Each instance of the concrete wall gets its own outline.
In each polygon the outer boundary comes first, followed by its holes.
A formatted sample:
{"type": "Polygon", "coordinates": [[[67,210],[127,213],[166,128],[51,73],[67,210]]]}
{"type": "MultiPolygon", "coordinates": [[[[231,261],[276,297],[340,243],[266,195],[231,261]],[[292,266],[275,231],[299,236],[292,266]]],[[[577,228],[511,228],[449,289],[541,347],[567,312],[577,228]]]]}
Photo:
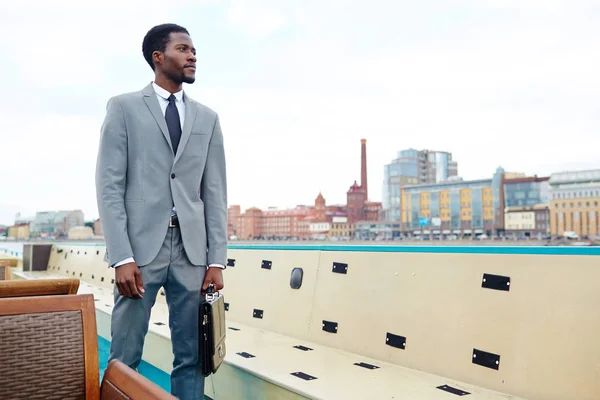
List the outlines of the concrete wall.
{"type": "MultiPolygon", "coordinates": [[[[600,248],[512,247],[307,246],[301,247],[231,246],[228,255],[233,265],[224,272],[226,288],[223,292],[229,308],[226,318],[245,324],[465,382],[532,400],[600,399],[600,310],[600,248]],[[290,274],[294,268],[303,268],[303,282],[299,289],[290,288],[290,274]],[[401,337],[400,348],[389,346],[389,334],[401,337]],[[324,320],[338,325],[331,333],[324,330],[324,320]],[[483,359],[487,366],[476,364],[483,359]]],[[[49,270],[68,274],[111,289],[113,272],[103,261],[104,246],[73,246],[55,245],[49,260],[49,270]]]]}

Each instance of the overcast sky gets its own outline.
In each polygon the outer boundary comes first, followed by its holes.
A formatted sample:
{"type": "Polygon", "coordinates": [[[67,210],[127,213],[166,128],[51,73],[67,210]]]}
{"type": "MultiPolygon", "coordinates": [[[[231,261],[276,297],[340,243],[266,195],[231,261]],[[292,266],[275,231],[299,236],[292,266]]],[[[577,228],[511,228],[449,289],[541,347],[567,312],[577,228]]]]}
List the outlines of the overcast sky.
{"type": "Polygon", "coordinates": [[[43,210],[82,209],[88,221],[97,217],[94,176],[100,128],[109,96],[141,89],[154,78],[140,51],[143,36],[155,23],[174,22],[187,27],[198,50],[197,81],[184,87],[189,95],[220,113],[227,155],[229,203],[243,208],[311,204],[320,190],[329,204],[344,203],[347,189],[360,175],[360,138],[367,138],[370,200],[380,201],[384,166],[404,147],[452,151],[463,179],[488,178],[500,164],[507,170],[543,175],[567,169],[600,168],[600,2],[577,0],[338,1],[332,0],[171,1],[137,0],[67,1],[0,0],[0,62],[3,78],[3,94],[0,98],[0,224],[11,224],[17,211],[27,216],[43,210]]]}

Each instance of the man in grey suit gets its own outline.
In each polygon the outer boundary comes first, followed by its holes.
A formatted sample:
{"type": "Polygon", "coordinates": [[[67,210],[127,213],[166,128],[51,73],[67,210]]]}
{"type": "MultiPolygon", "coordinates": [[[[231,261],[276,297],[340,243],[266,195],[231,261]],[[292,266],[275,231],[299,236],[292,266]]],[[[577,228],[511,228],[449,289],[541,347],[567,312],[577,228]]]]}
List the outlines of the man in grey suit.
{"type": "Polygon", "coordinates": [[[212,283],[218,291],[224,287],[222,272],[225,267],[227,244],[227,209],[226,170],[223,138],[217,113],[192,99],[182,89],[182,84],[195,82],[196,51],[186,29],[173,23],[153,27],[145,36],[142,47],[144,57],[154,72],[154,81],[140,91],[116,96],[108,100],[106,116],[102,126],[96,170],[97,200],[106,243],[106,260],[115,270],[115,302],[112,315],[110,359],[117,358],[136,370],[140,362],[151,311],[160,288],[164,287],[169,313],[169,321],[174,359],[171,377],[171,393],[181,399],[202,399],[204,391],[204,378],[201,373],[198,350],[198,313],[201,296],[212,283]]]}

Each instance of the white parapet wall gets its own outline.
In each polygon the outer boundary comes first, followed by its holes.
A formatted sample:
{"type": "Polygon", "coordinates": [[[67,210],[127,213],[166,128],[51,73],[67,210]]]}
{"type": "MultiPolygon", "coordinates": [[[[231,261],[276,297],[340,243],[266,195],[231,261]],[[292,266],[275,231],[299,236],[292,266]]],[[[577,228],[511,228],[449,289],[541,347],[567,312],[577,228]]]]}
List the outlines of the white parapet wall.
{"type": "MultiPolygon", "coordinates": [[[[332,398],[385,398],[442,399],[454,390],[466,392],[479,399],[590,400],[600,399],[600,311],[600,248],[593,247],[377,246],[283,246],[233,245],[229,247],[224,294],[227,305],[227,360],[221,370],[207,381],[207,394],[216,398],[332,398]],[[293,270],[303,275],[300,288],[291,284],[293,270]]],[[[99,334],[109,340],[114,271],[103,262],[104,246],[57,244],[52,249],[46,274],[79,278],[96,297],[99,334]]],[[[165,297],[159,294],[151,319],[151,324],[143,359],[169,374],[172,360],[165,297]]],[[[40,277],[44,274],[23,272],[20,277],[40,277]]]]}

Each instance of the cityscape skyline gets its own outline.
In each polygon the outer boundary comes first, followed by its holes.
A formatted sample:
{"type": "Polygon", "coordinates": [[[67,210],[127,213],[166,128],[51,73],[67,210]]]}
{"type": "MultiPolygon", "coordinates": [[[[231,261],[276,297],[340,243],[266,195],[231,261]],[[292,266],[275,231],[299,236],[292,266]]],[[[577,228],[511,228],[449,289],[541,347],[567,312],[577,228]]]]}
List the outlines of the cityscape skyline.
{"type": "MultiPolygon", "coordinates": [[[[259,203],[229,202],[229,206],[240,206],[242,212],[249,209],[256,208],[263,210],[289,210],[299,206],[313,206],[315,193],[324,195],[329,206],[345,206],[347,201],[346,196],[346,190],[341,193],[334,193],[326,188],[314,188],[310,193],[306,193],[299,201],[292,201],[282,204],[273,204],[267,201],[259,203]]],[[[451,154],[455,164],[458,164],[458,174],[454,177],[464,181],[472,181],[490,178],[493,174],[485,171],[466,177],[460,172],[464,170],[462,162],[455,157],[452,151],[433,146],[425,148],[416,148],[412,147],[393,151],[396,155],[379,167],[382,171],[388,164],[398,159],[397,155],[401,152],[409,151],[443,153],[451,154]]],[[[26,216],[33,216],[37,213],[65,209],[74,209],[83,210],[87,222],[98,220],[97,208],[92,213],[76,205],[72,207],[41,208],[25,211],[20,210],[12,216],[0,209],[0,225],[10,226],[15,223],[15,215],[26,216]]],[[[372,180],[372,170],[369,163],[374,163],[367,157],[365,161],[368,169],[369,191],[368,202],[382,202],[384,183],[372,180]]],[[[548,176],[559,173],[566,173],[590,170],[600,169],[600,162],[587,164],[587,168],[576,168],[560,170],[552,170],[545,173],[511,170],[500,163],[498,167],[504,168],[505,170],[530,176],[548,176]]],[[[363,160],[360,165],[355,161],[356,178],[351,181],[360,182],[363,176],[362,168],[363,160]]],[[[362,156],[362,148],[358,148],[355,153],[356,158],[362,156]]],[[[419,186],[425,182],[412,185],[405,186],[419,186]]]]}
{"type": "MultiPolygon", "coordinates": [[[[499,236],[519,234],[543,236],[550,233],[557,234],[572,228],[577,234],[598,234],[600,169],[568,171],[556,171],[548,176],[529,175],[519,171],[507,171],[500,166],[490,178],[465,180],[458,172],[460,163],[447,150],[401,149],[391,163],[384,165],[386,179],[382,195],[384,203],[369,201],[368,188],[368,161],[367,139],[360,138],[360,184],[355,180],[346,193],[346,202],[342,204],[327,204],[321,190],[312,204],[297,204],[293,207],[246,208],[243,212],[240,204],[228,204],[229,236],[246,238],[279,237],[319,238],[333,237],[335,241],[350,237],[372,237],[370,229],[379,224],[377,231],[385,230],[388,240],[403,235],[488,235],[499,236]],[[576,202],[556,202],[560,197],[585,200],[576,202]],[[553,180],[555,190],[551,190],[553,180]]],[[[37,211],[35,217],[24,217],[17,213],[14,227],[9,229],[9,235],[41,236],[58,234],[71,235],[70,228],[76,227],[72,235],[92,234],[92,229],[87,233],[76,229],[83,228],[84,216],[82,210],[72,211],[37,211]],[[63,219],[68,215],[78,215],[76,223],[72,217],[70,224],[63,219]]],[[[102,232],[102,225],[98,217],[86,222],[97,234],[102,232]]]]}

